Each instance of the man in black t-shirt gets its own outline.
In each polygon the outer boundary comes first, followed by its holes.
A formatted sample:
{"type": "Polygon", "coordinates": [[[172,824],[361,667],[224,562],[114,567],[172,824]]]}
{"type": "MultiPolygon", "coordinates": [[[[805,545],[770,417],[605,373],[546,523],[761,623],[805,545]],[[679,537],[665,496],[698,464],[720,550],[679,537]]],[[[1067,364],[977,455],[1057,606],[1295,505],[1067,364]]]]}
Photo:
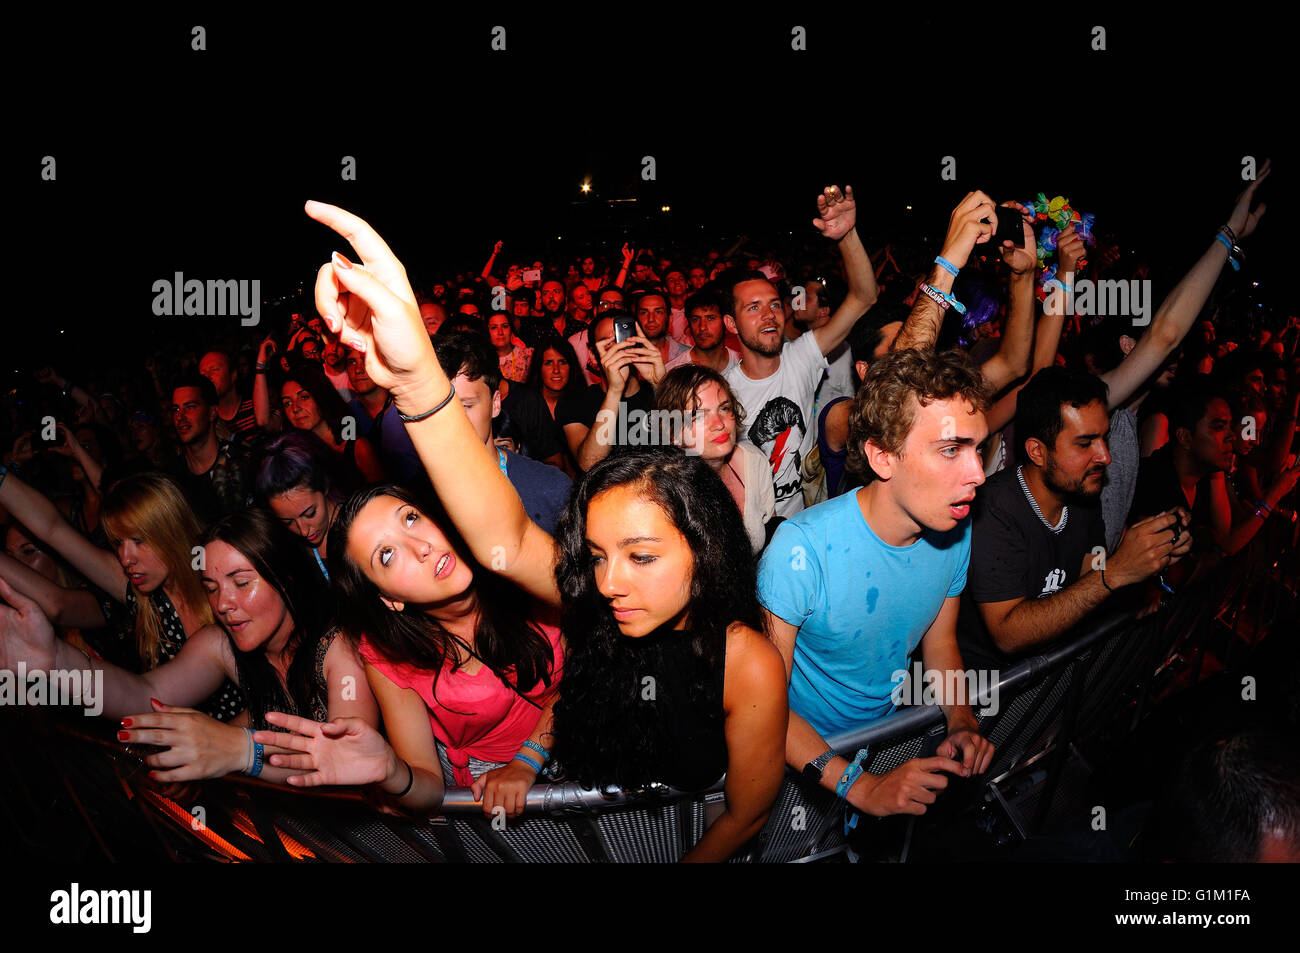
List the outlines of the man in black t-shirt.
{"type": "Polygon", "coordinates": [[[1190,534],[1173,532],[1179,516],[1166,512],[1131,527],[1113,555],[1107,556],[1099,499],[1110,458],[1106,440],[1109,429],[1106,384],[1095,376],[1054,367],[1041,370],[1018,395],[1015,421],[1022,465],[1004,470],[988,480],[975,501],[970,565],[958,626],[961,655],[973,667],[1000,668],[1012,657],[1055,639],[1071,629],[1116,590],[1145,579],[1176,561],[1190,549],[1190,534]]]}

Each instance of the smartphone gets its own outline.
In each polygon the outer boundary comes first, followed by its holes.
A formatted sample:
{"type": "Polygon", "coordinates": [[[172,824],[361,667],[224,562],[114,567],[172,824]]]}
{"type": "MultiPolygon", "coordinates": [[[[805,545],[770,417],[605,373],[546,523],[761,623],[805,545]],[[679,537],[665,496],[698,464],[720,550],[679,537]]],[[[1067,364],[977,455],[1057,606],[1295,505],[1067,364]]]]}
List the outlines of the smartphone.
{"type": "Polygon", "coordinates": [[[530,269],[522,272],[522,279],[525,283],[532,282],[540,282],[541,278],[541,269],[530,269]]]}
{"type": "Polygon", "coordinates": [[[1015,247],[1023,247],[1024,243],[1023,238],[1022,214],[1016,208],[1006,208],[999,206],[996,212],[997,226],[990,243],[996,248],[1001,248],[1004,241],[1011,241],[1015,247]]]}
{"type": "Polygon", "coordinates": [[[620,343],[636,335],[635,319],[631,317],[621,317],[615,319],[613,323],[614,329],[614,337],[615,343],[620,343]]]}

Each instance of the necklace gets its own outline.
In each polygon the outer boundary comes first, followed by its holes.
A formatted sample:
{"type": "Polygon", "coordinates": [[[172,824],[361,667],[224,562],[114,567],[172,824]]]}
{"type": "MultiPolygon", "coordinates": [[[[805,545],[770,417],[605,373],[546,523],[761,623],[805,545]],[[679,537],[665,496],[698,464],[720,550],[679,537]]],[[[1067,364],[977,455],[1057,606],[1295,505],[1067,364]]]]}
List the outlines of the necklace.
{"type": "Polygon", "coordinates": [[[1029,489],[1023,476],[1023,464],[1017,468],[1017,476],[1020,486],[1033,510],[1043,524],[1054,534],[1059,534],[1066,526],[1068,518],[1068,505],[1062,507],[1062,513],[1059,522],[1054,526],[1046,520],[1038,504],[1029,489]]]}

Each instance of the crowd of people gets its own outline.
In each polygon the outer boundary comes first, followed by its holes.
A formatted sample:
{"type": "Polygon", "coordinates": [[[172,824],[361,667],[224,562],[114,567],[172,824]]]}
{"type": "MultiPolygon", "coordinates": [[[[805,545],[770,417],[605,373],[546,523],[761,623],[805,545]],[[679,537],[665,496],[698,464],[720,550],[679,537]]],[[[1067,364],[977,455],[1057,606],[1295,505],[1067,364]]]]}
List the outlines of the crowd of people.
{"type": "Polygon", "coordinates": [[[481,270],[416,283],[370,224],[337,207],[309,202],[306,213],[351,242],[319,269],[313,305],[256,341],[229,339],[179,355],[166,343],[117,378],[70,382],[59,367],[36,368],[24,402],[9,400],[0,511],[7,528],[0,563],[0,669],[103,671],[105,716],[121,721],[120,741],[160,747],[146,759],[158,782],[184,782],[242,772],[296,787],[359,785],[394,810],[435,813],[449,786],[471,787],[486,812],[517,816],[541,774],[589,783],[705,789],[725,775],[725,808],[686,859],[725,861],[763,828],[788,767],[865,815],[923,814],[953,778],[982,774],[996,754],[966,696],[943,697],[947,734],[935,752],[876,776],[825,740],[894,711],[896,676],[917,653],[928,671],[998,670],[1072,631],[1112,599],[1149,614],[1165,595],[1204,579],[1271,520],[1293,519],[1300,319],[1265,328],[1239,322],[1224,293],[1264,210],[1255,200],[1266,166],[1145,326],[1128,316],[1074,313],[1074,286],[1119,276],[1114,255],[1071,225],[1058,237],[1054,280],[1042,286],[1033,208],[971,192],[954,208],[942,244],[919,259],[890,244],[868,253],[852,188],[827,187],[816,199],[820,251],[801,260],[732,248],[683,257],[624,245],[621,257],[507,261],[499,242],[481,270]],[[975,297],[993,302],[973,328],[962,320],[975,297]]]}

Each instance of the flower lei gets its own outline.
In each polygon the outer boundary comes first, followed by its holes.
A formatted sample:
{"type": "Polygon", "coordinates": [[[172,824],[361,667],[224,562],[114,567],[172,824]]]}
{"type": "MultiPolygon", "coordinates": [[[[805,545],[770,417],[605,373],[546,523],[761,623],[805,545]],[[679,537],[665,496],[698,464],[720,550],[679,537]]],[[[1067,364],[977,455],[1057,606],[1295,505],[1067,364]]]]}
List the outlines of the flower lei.
{"type": "MultiPolygon", "coordinates": [[[[1091,213],[1082,214],[1071,207],[1067,198],[1058,195],[1049,201],[1043,193],[1039,193],[1036,200],[1022,203],[1033,212],[1036,221],[1053,223],[1041,229],[1037,243],[1037,256],[1040,275],[1037,294],[1040,300],[1046,300],[1046,284],[1055,277],[1057,267],[1056,263],[1047,264],[1047,259],[1056,251],[1059,234],[1073,223],[1076,234],[1087,244],[1095,246],[1096,240],[1093,231],[1095,216],[1091,213]]],[[[1081,267],[1088,263],[1085,257],[1078,262],[1081,267]]]]}

